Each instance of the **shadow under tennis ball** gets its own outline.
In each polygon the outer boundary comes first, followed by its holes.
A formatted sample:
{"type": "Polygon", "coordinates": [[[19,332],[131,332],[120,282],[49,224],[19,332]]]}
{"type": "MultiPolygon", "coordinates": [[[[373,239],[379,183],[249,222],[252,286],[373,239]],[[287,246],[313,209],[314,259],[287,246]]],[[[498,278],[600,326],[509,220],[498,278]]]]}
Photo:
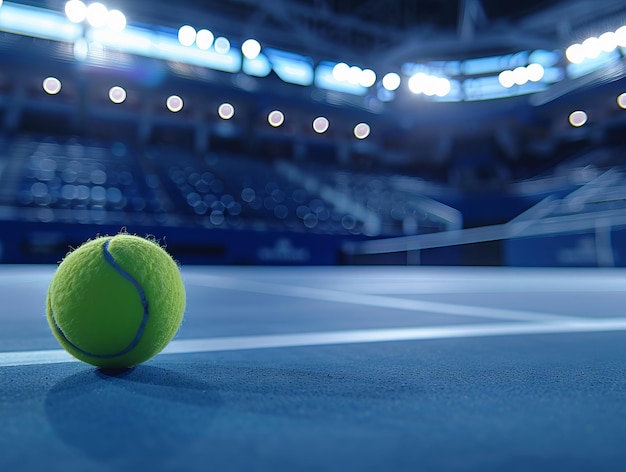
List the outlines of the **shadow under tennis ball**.
{"type": "Polygon", "coordinates": [[[151,463],[175,459],[182,446],[198,441],[211,425],[212,419],[222,403],[220,396],[209,382],[187,374],[153,366],[141,365],[133,369],[117,370],[88,369],[65,378],[51,388],[45,400],[45,411],[52,427],[62,441],[99,461],[110,463],[123,462],[125,466],[144,467],[148,458],[151,463]]]}

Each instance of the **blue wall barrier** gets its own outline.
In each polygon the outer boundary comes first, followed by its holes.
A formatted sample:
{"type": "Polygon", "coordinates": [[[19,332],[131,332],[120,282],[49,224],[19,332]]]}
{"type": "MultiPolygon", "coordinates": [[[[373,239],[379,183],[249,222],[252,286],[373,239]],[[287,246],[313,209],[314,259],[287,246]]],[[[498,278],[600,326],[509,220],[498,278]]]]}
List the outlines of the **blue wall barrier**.
{"type": "Polygon", "coordinates": [[[610,232],[610,247],[598,246],[595,232],[591,231],[572,234],[552,235],[513,239],[505,241],[504,248],[504,263],[509,266],[532,267],[594,267],[606,265],[621,267],[626,267],[626,230],[621,229],[610,232]]]}
{"type": "MultiPolygon", "coordinates": [[[[175,227],[159,227],[127,226],[124,231],[142,236],[152,235],[161,242],[180,264],[249,265],[334,265],[341,263],[341,247],[347,237],[319,234],[297,233],[285,233],[199,229],[194,229],[175,227]]],[[[120,226],[88,225],[80,225],[52,223],[7,222],[0,220],[0,263],[57,263],[66,255],[70,248],[75,248],[85,241],[98,235],[111,235],[120,232],[120,226]]]]}

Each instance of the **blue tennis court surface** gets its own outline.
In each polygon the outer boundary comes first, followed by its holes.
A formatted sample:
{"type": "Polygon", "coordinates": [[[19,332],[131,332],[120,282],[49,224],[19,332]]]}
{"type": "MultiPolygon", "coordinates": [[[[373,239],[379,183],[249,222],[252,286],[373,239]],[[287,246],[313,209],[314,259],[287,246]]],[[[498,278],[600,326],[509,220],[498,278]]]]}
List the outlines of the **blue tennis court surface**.
{"type": "Polygon", "coordinates": [[[626,462],[626,315],[626,274],[623,270],[382,267],[284,268],[252,267],[184,267],[183,272],[189,302],[181,331],[165,352],[135,369],[109,373],[71,359],[56,344],[45,319],[45,294],[54,266],[2,266],[0,272],[0,470],[93,471],[150,470],[157,471],[432,470],[455,471],[472,470],[489,471],[620,470],[626,462]]]}

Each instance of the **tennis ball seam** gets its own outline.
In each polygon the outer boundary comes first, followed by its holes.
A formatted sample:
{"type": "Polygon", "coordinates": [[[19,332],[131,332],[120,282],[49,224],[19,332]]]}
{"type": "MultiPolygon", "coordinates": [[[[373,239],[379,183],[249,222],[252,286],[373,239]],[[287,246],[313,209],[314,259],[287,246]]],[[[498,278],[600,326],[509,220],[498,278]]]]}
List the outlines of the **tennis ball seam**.
{"type": "Polygon", "coordinates": [[[54,327],[59,334],[68,344],[81,353],[92,357],[104,359],[112,359],[123,355],[134,349],[140,342],[146,325],[149,318],[148,302],[145,292],[137,280],[116,262],[115,259],[108,249],[111,239],[107,239],[102,246],[103,254],[104,259],[123,277],[127,280],[132,283],[136,290],[138,291],[143,309],[142,319],[139,327],[132,341],[123,349],[117,353],[109,354],[99,354],[90,352],[82,349],[69,340],[58,324],[55,317],[52,300],[50,301],[51,317],[54,323],[54,327]]]}

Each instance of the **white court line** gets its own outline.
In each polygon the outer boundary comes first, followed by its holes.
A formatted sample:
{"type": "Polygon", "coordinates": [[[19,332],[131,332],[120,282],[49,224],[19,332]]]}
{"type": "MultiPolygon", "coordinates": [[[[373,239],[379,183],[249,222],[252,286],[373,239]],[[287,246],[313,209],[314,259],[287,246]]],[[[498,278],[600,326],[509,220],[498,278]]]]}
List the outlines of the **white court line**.
{"type": "Polygon", "coordinates": [[[214,288],[242,291],[272,295],[285,296],[317,300],[395,309],[410,311],[444,314],[465,317],[484,318],[501,320],[532,321],[542,322],[547,321],[559,321],[574,320],[578,318],[563,315],[517,310],[482,307],[409,299],[397,298],[386,296],[347,292],[327,289],[266,283],[228,277],[194,274],[189,274],[185,279],[186,284],[214,288]]]}
{"type": "MultiPolygon", "coordinates": [[[[536,323],[503,323],[468,325],[365,330],[254,336],[173,340],[161,355],[183,354],[293,347],[360,344],[366,343],[430,340],[521,335],[560,334],[626,331],[626,318],[609,319],[582,320],[536,323]]],[[[79,362],[63,350],[44,350],[40,351],[7,352],[0,353],[0,367],[38,365],[72,362],[79,362]]]]}

